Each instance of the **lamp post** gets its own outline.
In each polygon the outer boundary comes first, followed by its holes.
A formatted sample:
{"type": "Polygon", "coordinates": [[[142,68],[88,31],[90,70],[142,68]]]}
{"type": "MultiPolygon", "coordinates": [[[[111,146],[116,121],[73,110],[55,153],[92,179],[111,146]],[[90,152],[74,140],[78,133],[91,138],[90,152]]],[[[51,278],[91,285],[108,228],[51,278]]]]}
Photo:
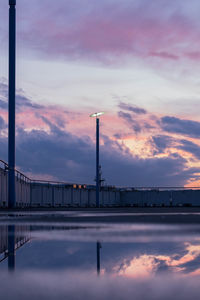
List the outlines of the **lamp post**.
{"type": "Polygon", "coordinates": [[[100,206],[99,196],[100,192],[100,185],[99,163],[99,117],[105,113],[103,112],[98,112],[100,113],[95,113],[90,115],[90,117],[96,117],[96,207],[99,208],[100,206]]]}
{"type": "Polygon", "coordinates": [[[8,207],[11,208],[15,207],[15,98],[16,64],[16,0],[9,0],[9,93],[8,91],[9,97],[9,111],[8,146],[8,207]]]}

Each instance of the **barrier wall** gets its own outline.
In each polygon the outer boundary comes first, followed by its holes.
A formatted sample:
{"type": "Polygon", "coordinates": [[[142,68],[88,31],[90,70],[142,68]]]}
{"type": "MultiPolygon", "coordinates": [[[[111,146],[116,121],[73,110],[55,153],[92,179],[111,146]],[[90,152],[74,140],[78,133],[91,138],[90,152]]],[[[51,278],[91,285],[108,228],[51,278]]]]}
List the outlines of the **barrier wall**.
{"type": "Polygon", "coordinates": [[[16,176],[15,185],[16,183],[16,206],[19,207],[28,207],[30,205],[31,191],[31,186],[30,182],[26,179],[16,176]]]}
{"type": "MultiPolygon", "coordinates": [[[[61,184],[34,182],[29,179],[18,172],[16,175],[16,207],[96,207],[96,194],[95,187],[90,186],[90,187],[85,186],[61,184]]],[[[100,203],[102,207],[126,206],[139,206],[143,207],[148,206],[200,206],[200,190],[123,190],[107,187],[102,187],[100,194],[100,203]]],[[[0,168],[0,207],[8,207],[8,172],[6,168],[0,168]]]]}
{"type": "Polygon", "coordinates": [[[121,206],[139,206],[143,207],[148,206],[152,207],[153,206],[200,206],[200,190],[184,190],[162,191],[156,190],[142,191],[137,190],[133,191],[125,191],[121,192],[120,202],[121,206]]]}
{"type": "MultiPolygon", "coordinates": [[[[31,183],[31,198],[30,205],[33,207],[40,207],[38,206],[47,207],[96,207],[96,193],[95,189],[79,188],[80,187],[74,188],[73,186],[69,186],[60,184],[53,184],[35,183],[31,183]]],[[[120,206],[120,192],[117,190],[113,191],[107,190],[102,190],[100,193],[100,202],[102,206],[120,206]]]]}
{"type": "Polygon", "coordinates": [[[0,169],[0,205],[1,207],[5,207],[7,206],[8,192],[8,182],[7,171],[1,168],[0,169]]]}
{"type": "MultiPolygon", "coordinates": [[[[16,188],[16,206],[19,207],[26,207],[30,205],[30,199],[31,195],[30,194],[31,190],[31,186],[30,181],[23,176],[22,176],[18,174],[17,175],[15,178],[16,188]]],[[[0,168],[0,207],[7,207],[8,205],[8,171],[5,169],[0,168]]]]}

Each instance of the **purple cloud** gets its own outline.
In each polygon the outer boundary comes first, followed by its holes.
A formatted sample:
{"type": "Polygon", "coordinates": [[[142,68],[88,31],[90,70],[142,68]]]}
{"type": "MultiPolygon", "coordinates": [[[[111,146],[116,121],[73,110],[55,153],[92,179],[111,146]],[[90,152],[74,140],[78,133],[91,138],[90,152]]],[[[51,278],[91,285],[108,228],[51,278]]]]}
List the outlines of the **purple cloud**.
{"type": "MultiPolygon", "coordinates": [[[[36,110],[44,108],[44,106],[36,103],[24,95],[24,91],[20,89],[18,90],[16,90],[16,109],[18,112],[25,108],[25,107],[28,108],[36,109],[36,110]]],[[[8,110],[8,85],[2,81],[0,81],[0,109],[7,110],[8,110]]]]}
{"type": "Polygon", "coordinates": [[[155,135],[157,136],[152,136],[151,140],[152,140],[151,144],[153,147],[154,151],[153,151],[155,156],[155,154],[159,154],[164,153],[167,148],[171,147],[174,142],[174,139],[172,137],[164,135],[155,135]]]}
{"type": "Polygon", "coordinates": [[[200,122],[189,120],[181,119],[176,117],[166,116],[160,119],[158,123],[159,123],[162,129],[163,130],[170,133],[175,133],[184,135],[196,138],[199,138],[200,128],[200,122]]]}
{"type": "Polygon", "coordinates": [[[7,128],[7,125],[2,117],[0,115],[0,130],[7,128]]]}
{"type": "Polygon", "coordinates": [[[129,124],[131,129],[136,133],[142,132],[141,131],[142,129],[139,123],[139,121],[135,120],[130,113],[126,113],[122,111],[119,111],[118,114],[119,117],[123,119],[129,124]]]}
{"type": "Polygon", "coordinates": [[[120,102],[120,104],[118,105],[120,109],[135,113],[136,114],[146,114],[147,112],[146,110],[137,106],[131,104],[123,103],[125,102],[120,102]]]}
{"type": "MultiPolygon", "coordinates": [[[[24,173],[28,172],[34,174],[48,174],[59,180],[73,182],[92,183],[95,172],[95,146],[89,137],[85,138],[81,138],[61,129],[49,121],[50,129],[49,133],[42,130],[32,130],[28,132],[18,128],[16,154],[17,164],[24,173]]],[[[187,168],[187,160],[176,154],[163,158],[150,158],[142,159],[136,156],[131,155],[129,150],[115,142],[111,141],[108,137],[104,137],[105,142],[101,149],[101,163],[104,176],[109,184],[114,184],[120,186],[141,186],[150,185],[154,186],[169,185],[184,185],[190,177],[195,177],[198,170],[197,168],[187,168]]],[[[7,156],[7,138],[0,136],[0,157],[6,160],[7,156]]]]}
{"type": "Polygon", "coordinates": [[[195,143],[192,142],[184,139],[182,139],[179,146],[177,146],[177,149],[180,149],[192,154],[196,159],[200,159],[200,146],[195,143]]]}

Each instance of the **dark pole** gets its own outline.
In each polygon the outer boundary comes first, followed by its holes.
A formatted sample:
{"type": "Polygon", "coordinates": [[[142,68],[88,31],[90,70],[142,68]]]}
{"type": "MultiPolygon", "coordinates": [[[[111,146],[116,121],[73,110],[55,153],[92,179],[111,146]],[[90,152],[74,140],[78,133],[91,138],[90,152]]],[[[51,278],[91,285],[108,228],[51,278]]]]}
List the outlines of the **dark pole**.
{"type": "Polygon", "coordinates": [[[100,193],[99,186],[99,118],[96,118],[96,207],[98,208],[100,207],[99,196],[99,191],[100,193]]]}
{"type": "Polygon", "coordinates": [[[8,225],[8,270],[12,272],[13,271],[15,270],[15,225],[8,225]]]}
{"type": "Polygon", "coordinates": [[[9,113],[8,148],[8,168],[9,166],[8,173],[8,207],[11,208],[15,207],[15,93],[16,61],[16,7],[15,9],[16,4],[16,0],[9,0],[9,113]]]}
{"type": "Polygon", "coordinates": [[[98,240],[96,245],[97,249],[96,247],[97,253],[97,275],[100,275],[101,268],[100,263],[100,254],[101,244],[98,240]]]}

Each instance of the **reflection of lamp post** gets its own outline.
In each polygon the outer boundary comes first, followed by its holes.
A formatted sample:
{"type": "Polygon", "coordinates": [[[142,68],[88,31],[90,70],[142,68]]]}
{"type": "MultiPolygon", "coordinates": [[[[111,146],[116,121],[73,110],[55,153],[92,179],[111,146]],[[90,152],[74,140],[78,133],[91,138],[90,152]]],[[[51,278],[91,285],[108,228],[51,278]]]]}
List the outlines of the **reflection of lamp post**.
{"type": "Polygon", "coordinates": [[[96,247],[97,251],[97,275],[100,275],[101,269],[100,254],[100,250],[102,247],[101,243],[98,241],[97,241],[96,245],[97,249],[96,247]]]}
{"type": "Polygon", "coordinates": [[[9,166],[8,173],[8,207],[12,209],[15,205],[15,94],[16,60],[16,7],[15,9],[16,4],[16,0],[9,0],[9,119],[8,142],[8,168],[9,166]]]}
{"type": "Polygon", "coordinates": [[[99,117],[105,113],[103,112],[98,112],[100,113],[95,113],[89,116],[92,117],[96,117],[96,207],[100,208],[99,194],[100,190],[99,173],[99,117]]]}

